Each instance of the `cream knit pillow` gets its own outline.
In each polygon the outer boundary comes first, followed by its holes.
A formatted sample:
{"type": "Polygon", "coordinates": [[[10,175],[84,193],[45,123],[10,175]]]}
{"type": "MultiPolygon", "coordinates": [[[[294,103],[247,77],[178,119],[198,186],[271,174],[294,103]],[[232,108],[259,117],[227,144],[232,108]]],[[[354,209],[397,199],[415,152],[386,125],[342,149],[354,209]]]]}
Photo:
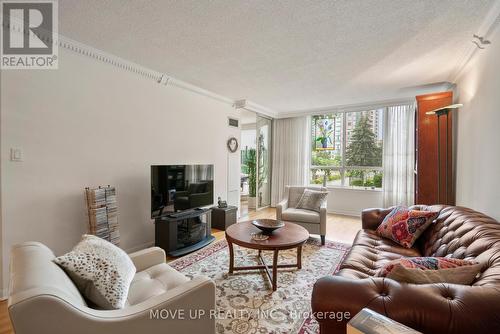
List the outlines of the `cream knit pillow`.
{"type": "Polygon", "coordinates": [[[136,268],[130,258],[123,250],[107,241],[98,237],[91,235],[84,235],[79,243],[75,246],[71,252],[56,258],[53,260],[65,271],[75,284],[83,296],[98,306],[104,309],[122,309],[125,305],[128,293],[131,282],[136,272],[136,268]]]}

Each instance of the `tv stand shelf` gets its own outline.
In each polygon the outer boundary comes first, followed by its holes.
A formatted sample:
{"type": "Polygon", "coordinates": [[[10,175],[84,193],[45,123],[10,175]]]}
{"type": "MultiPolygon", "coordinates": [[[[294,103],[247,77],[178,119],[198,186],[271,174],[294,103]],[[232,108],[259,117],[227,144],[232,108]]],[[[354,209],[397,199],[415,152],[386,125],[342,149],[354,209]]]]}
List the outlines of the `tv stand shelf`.
{"type": "Polygon", "coordinates": [[[202,209],[200,208],[182,212],[182,214],[170,212],[165,212],[159,217],[155,218],[155,245],[165,250],[168,255],[176,257],[181,256],[194,251],[203,247],[216,240],[211,234],[211,209],[202,209]]]}
{"type": "Polygon", "coordinates": [[[195,209],[177,212],[168,212],[161,216],[160,218],[174,219],[175,220],[181,218],[187,218],[199,216],[200,212],[204,213],[206,209],[196,208],[195,209]]]}

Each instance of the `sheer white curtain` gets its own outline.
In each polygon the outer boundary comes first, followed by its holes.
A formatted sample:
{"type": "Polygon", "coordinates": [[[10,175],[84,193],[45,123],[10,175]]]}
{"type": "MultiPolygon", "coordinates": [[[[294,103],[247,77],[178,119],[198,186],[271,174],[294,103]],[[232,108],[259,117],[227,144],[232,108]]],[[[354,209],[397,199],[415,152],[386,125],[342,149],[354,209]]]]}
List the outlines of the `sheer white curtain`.
{"type": "Polygon", "coordinates": [[[395,205],[412,205],[414,201],[414,157],[415,149],[414,142],[415,134],[414,130],[415,114],[415,104],[403,105],[388,107],[385,117],[384,142],[383,166],[383,180],[384,206],[387,207],[395,205]]]}
{"type": "Polygon", "coordinates": [[[310,128],[310,118],[306,116],[298,117],[282,119],[275,119],[273,122],[273,142],[272,175],[271,206],[276,206],[283,198],[286,185],[304,185],[307,183],[309,162],[310,128]]]}

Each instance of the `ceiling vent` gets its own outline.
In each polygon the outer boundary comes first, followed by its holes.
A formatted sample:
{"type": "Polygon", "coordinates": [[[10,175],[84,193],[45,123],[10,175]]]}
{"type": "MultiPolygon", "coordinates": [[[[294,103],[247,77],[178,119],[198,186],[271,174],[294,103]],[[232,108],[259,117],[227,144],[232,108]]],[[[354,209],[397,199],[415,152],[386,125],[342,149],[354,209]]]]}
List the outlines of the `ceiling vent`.
{"type": "Polygon", "coordinates": [[[234,127],[238,128],[239,126],[239,120],[237,119],[232,118],[228,118],[228,124],[230,127],[234,127]]]}

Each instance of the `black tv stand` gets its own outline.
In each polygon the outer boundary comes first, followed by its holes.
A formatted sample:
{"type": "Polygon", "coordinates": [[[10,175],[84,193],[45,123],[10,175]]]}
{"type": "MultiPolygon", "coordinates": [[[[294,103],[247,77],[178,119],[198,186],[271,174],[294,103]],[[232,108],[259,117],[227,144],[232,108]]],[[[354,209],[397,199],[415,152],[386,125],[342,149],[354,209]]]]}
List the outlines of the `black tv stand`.
{"type": "Polygon", "coordinates": [[[179,212],[167,212],[155,219],[155,245],[165,250],[168,255],[176,257],[186,254],[201,248],[216,240],[211,234],[211,209],[198,208],[197,209],[179,212]]]}
{"type": "Polygon", "coordinates": [[[193,209],[176,212],[172,212],[167,214],[168,217],[173,218],[177,218],[182,217],[189,216],[196,212],[204,212],[205,209],[201,208],[195,208],[193,209]]]}
{"type": "Polygon", "coordinates": [[[177,218],[181,217],[188,216],[191,214],[192,214],[192,210],[188,210],[184,211],[176,212],[168,214],[168,217],[173,218],[177,218]]]}

